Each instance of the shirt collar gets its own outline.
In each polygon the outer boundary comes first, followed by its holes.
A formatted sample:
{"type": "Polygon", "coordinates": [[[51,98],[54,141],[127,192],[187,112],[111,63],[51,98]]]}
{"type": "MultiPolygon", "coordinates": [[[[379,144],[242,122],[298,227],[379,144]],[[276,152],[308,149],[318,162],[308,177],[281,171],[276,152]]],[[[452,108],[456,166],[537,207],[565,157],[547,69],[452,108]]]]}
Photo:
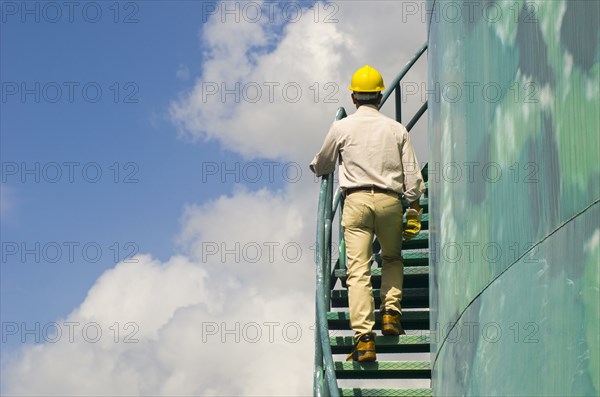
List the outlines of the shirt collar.
{"type": "Polygon", "coordinates": [[[368,104],[364,104],[366,105],[362,105],[356,110],[361,112],[366,111],[373,111],[373,110],[378,112],[379,111],[377,106],[376,105],[368,104]]]}

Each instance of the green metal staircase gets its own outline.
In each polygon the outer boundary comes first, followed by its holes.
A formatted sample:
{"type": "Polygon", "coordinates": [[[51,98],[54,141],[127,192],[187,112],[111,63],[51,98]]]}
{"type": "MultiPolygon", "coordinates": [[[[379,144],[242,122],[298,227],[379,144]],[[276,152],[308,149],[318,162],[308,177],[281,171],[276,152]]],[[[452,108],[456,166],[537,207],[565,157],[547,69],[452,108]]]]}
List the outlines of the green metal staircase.
{"type": "MultiPolygon", "coordinates": [[[[385,357],[390,353],[426,353],[430,352],[429,327],[429,291],[428,252],[422,249],[428,247],[428,234],[422,231],[417,238],[403,242],[403,256],[405,260],[403,298],[402,303],[403,310],[402,324],[408,334],[394,337],[386,336],[376,336],[378,362],[361,364],[341,361],[334,362],[337,379],[431,379],[430,360],[422,361],[390,361],[385,357]]],[[[332,307],[346,309],[343,311],[332,311],[327,314],[329,330],[349,329],[348,296],[345,284],[345,270],[337,269],[333,274],[340,282],[342,289],[334,289],[331,293],[332,307]]],[[[342,388],[339,393],[343,396],[430,396],[432,390],[428,388],[418,389],[342,388]]],[[[333,354],[344,354],[342,361],[351,350],[354,342],[352,336],[330,336],[330,342],[333,354]]],[[[379,289],[381,282],[381,260],[378,254],[374,259],[377,267],[373,268],[371,278],[376,307],[380,306],[379,289]]],[[[375,328],[378,332],[381,328],[379,311],[376,311],[376,323],[375,328]]],[[[427,198],[420,202],[427,211],[427,198]]]]}
{"type": "MultiPolygon", "coordinates": [[[[333,174],[323,176],[320,191],[317,232],[317,275],[316,308],[315,367],[313,383],[315,396],[432,396],[431,388],[402,388],[407,379],[431,379],[431,362],[428,354],[420,361],[402,359],[408,355],[430,352],[429,319],[429,221],[427,192],[420,202],[424,210],[421,233],[413,239],[403,241],[404,279],[401,322],[408,335],[397,336],[376,336],[377,362],[363,363],[345,361],[346,355],[352,350],[354,342],[349,320],[345,249],[341,219],[344,198],[339,189],[334,193],[333,174]],[[334,219],[338,230],[338,256],[332,261],[332,240],[334,219]],[[397,379],[393,388],[379,387],[380,379],[397,379]],[[344,380],[345,385],[340,387],[337,380],[344,380]]],[[[391,88],[385,93],[382,104],[394,90],[396,94],[396,119],[401,122],[400,80],[428,47],[424,44],[391,84],[391,88]]],[[[379,292],[381,281],[381,260],[379,243],[375,240],[373,246],[373,263],[371,278],[376,308],[380,305],[379,292]]],[[[406,126],[409,131],[428,107],[426,102],[406,126]]],[[[376,317],[375,332],[381,335],[381,314],[376,309],[376,317]]],[[[335,119],[345,118],[347,112],[340,107],[335,119]]],[[[427,170],[423,169],[424,179],[427,180],[427,170]]]]}

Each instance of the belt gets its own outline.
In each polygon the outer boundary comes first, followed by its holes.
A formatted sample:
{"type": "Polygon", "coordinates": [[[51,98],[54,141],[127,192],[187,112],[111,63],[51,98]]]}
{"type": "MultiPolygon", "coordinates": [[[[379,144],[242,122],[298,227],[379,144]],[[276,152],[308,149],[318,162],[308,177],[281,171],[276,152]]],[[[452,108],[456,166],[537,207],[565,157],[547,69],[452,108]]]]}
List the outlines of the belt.
{"type": "Polygon", "coordinates": [[[365,186],[363,187],[357,187],[349,188],[345,189],[345,194],[346,196],[355,192],[363,191],[367,192],[376,193],[380,193],[393,194],[399,197],[398,193],[394,191],[389,189],[385,189],[375,186],[365,186]]]}

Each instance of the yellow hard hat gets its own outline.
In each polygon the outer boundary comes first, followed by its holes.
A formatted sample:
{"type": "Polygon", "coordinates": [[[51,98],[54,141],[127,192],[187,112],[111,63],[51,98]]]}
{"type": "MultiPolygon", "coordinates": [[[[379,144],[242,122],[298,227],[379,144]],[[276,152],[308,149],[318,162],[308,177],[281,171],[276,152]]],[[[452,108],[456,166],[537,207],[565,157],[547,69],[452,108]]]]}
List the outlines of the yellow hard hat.
{"type": "Polygon", "coordinates": [[[351,84],[349,87],[350,90],[356,92],[376,92],[383,91],[385,88],[381,74],[374,68],[368,65],[365,65],[356,71],[352,77],[351,84]]]}

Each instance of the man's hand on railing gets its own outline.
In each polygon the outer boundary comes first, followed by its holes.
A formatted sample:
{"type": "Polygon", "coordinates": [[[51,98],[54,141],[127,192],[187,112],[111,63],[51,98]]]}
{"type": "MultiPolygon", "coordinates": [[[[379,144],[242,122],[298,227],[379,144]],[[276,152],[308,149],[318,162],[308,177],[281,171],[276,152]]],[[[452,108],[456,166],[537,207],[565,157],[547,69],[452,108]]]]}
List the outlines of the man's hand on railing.
{"type": "Polygon", "coordinates": [[[415,208],[409,208],[406,212],[407,223],[405,228],[403,234],[404,239],[411,239],[417,236],[421,229],[421,219],[423,211],[421,208],[418,212],[415,208]]]}

